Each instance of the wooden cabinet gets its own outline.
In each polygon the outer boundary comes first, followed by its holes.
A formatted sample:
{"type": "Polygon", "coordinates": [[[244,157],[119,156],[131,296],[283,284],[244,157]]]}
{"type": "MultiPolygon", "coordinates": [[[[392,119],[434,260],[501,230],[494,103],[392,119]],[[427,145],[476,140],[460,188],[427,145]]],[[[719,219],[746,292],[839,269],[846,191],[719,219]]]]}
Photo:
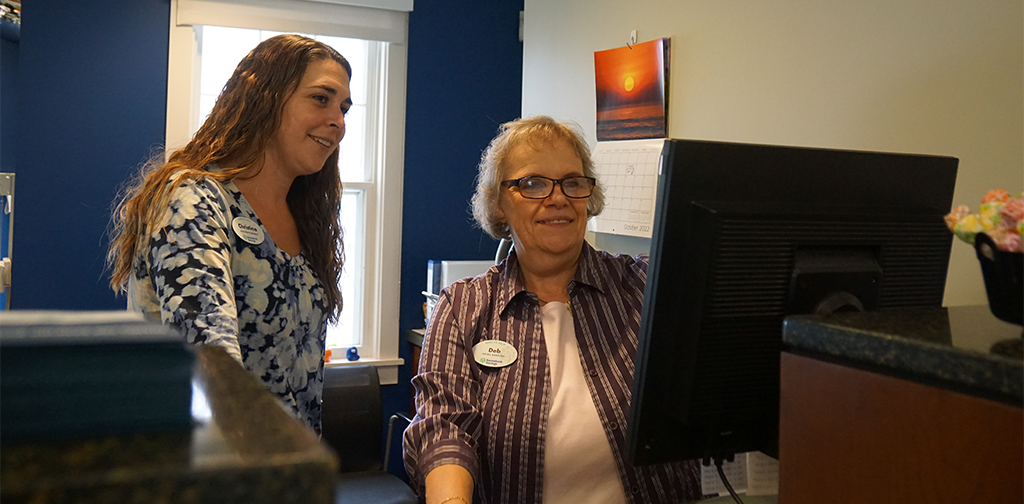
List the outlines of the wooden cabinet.
{"type": "Polygon", "coordinates": [[[1024,503],[1024,416],[1020,407],[907,380],[795,354],[783,352],[781,363],[780,437],[780,502],[785,504],[856,503],[886,504],[927,503],[931,504],[996,503],[1024,503]]]}

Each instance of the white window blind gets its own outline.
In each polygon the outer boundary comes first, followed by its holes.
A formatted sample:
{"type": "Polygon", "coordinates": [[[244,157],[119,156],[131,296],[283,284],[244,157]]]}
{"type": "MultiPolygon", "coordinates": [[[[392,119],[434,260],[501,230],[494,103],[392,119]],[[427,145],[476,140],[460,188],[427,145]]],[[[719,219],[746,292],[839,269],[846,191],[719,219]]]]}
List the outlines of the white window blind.
{"type": "MultiPolygon", "coordinates": [[[[323,35],[398,43],[405,44],[407,38],[408,12],[404,11],[320,1],[292,0],[178,0],[172,21],[177,26],[189,26],[208,25],[266,30],[281,32],[314,33],[323,35]]],[[[375,2],[363,1],[359,4],[370,4],[375,2]]],[[[389,4],[402,2],[385,2],[389,4]]]]}

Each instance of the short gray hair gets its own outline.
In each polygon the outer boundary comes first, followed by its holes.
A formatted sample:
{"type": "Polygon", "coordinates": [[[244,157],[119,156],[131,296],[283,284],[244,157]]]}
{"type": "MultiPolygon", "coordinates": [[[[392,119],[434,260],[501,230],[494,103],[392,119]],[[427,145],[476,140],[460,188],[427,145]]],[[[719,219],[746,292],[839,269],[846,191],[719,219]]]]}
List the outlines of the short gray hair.
{"type": "MultiPolygon", "coordinates": [[[[590,150],[577,124],[558,122],[547,116],[536,116],[514,120],[503,124],[499,127],[499,133],[490,143],[482,155],[476,179],[476,189],[471,201],[472,212],[478,226],[491,236],[498,239],[511,237],[506,223],[497,218],[497,210],[499,205],[501,184],[508,170],[506,163],[508,156],[513,149],[521,145],[535,146],[539,142],[557,140],[561,139],[567,141],[581,161],[584,176],[597,178],[590,150]]],[[[600,214],[604,206],[604,197],[602,185],[598,180],[587,204],[588,218],[600,214]]]]}

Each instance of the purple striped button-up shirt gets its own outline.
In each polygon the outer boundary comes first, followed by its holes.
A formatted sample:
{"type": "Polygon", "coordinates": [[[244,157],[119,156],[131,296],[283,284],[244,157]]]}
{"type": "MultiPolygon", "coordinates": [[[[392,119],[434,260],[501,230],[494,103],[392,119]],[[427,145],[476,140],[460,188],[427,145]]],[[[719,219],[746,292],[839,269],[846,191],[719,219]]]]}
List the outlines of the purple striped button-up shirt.
{"type": "MultiPolygon", "coordinates": [[[[462,465],[473,475],[477,500],[482,503],[534,503],[542,501],[545,427],[550,403],[550,375],[537,296],[525,290],[514,251],[507,260],[477,278],[461,280],[445,289],[434,308],[422,349],[419,374],[413,378],[417,415],[405,433],[405,464],[412,483],[422,492],[424,478],[432,469],[445,464],[462,465]],[[494,368],[481,366],[474,361],[471,347],[484,340],[502,340],[517,349],[518,359],[509,366],[494,368]]],[[[638,328],[648,261],[646,254],[634,257],[601,253],[584,242],[576,273],[568,288],[582,367],[611,448],[627,498],[633,503],[679,503],[700,497],[698,465],[694,462],[634,467],[624,460],[624,437],[634,372],[638,328]]]]}

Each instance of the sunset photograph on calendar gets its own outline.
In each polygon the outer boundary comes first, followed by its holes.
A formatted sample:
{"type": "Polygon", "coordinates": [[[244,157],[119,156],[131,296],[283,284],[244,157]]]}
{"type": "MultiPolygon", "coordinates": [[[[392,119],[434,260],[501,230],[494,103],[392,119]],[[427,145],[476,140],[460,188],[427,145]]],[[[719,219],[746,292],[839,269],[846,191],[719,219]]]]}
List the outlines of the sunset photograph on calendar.
{"type": "Polygon", "coordinates": [[[597,140],[602,141],[667,137],[666,118],[667,106],[669,38],[662,38],[651,41],[594,53],[597,108],[597,140]]]}

